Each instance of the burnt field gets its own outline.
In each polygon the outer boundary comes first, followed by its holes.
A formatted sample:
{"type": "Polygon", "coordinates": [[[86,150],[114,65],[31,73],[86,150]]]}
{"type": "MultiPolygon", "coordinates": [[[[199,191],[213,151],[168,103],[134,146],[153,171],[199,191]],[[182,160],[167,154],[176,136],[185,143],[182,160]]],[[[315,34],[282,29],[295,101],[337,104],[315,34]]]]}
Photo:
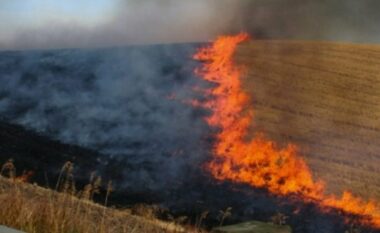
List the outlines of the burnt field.
{"type": "Polygon", "coordinates": [[[290,41],[255,41],[240,45],[238,52],[235,57],[236,61],[246,68],[244,88],[252,94],[255,118],[253,128],[257,131],[265,132],[267,136],[279,142],[296,144],[316,177],[325,180],[328,192],[339,193],[346,189],[365,198],[380,199],[380,169],[378,165],[380,161],[380,47],[375,45],[359,45],[339,43],[290,41]]]}
{"type": "MultiPolygon", "coordinates": [[[[15,52],[5,52],[0,55],[0,80],[5,84],[0,87],[0,144],[0,163],[4,163],[8,158],[14,158],[20,172],[25,169],[36,171],[32,180],[53,187],[61,166],[68,160],[74,161],[78,186],[85,184],[91,172],[96,171],[107,180],[113,180],[116,188],[109,203],[119,206],[128,206],[138,203],[158,204],[176,216],[186,215],[195,221],[205,210],[210,212],[205,224],[209,226],[217,225],[220,211],[232,207],[232,215],[225,223],[232,223],[254,219],[267,221],[279,211],[291,217],[287,220],[295,232],[307,232],[330,233],[343,232],[356,224],[356,216],[333,209],[321,211],[314,202],[306,203],[297,194],[281,197],[269,193],[265,190],[227,181],[217,181],[202,166],[212,158],[210,153],[213,141],[212,133],[216,131],[203,121],[210,112],[189,105],[189,101],[196,99],[202,101],[205,97],[194,89],[210,86],[194,75],[193,70],[200,65],[191,59],[198,45],[166,45],[92,50],[70,50],[15,52]]],[[[256,41],[242,44],[236,54],[235,60],[247,68],[243,87],[253,98],[252,105],[255,116],[252,128],[283,144],[291,142],[296,144],[317,178],[325,179],[329,192],[338,193],[347,189],[365,198],[380,196],[376,165],[380,148],[376,143],[380,137],[379,120],[379,95],[380,79],[376,77],[377,46],[347,45],[328,43],[305,42],[256,41]]]]}

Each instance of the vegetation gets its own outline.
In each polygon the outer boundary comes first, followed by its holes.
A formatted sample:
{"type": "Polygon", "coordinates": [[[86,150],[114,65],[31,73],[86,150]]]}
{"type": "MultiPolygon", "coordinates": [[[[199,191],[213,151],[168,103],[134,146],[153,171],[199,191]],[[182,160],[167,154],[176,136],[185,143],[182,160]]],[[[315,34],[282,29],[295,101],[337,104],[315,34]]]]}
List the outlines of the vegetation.
{"type": "MultiPolygon", "coordinates": [[[[132,215],[129,209],[122,210],[113,208],[108,208],[102,205],[97,204],[92,201],[93,196],[99,191],[101,181],[99,177],[92,176],[88,185],[81,191],[76,190],[72,175],[73,164],[69,162],[63,166],[59,180],[56,187],[60,192],[43,188],[36,185],[29,184],[24,182],[29,174],[25,173],[19,177],[16,176],[16,170],[12,160],[10,160],[2,166],[0,180],[0,201],[1,205],[0,218],[0,225],[4,225],[31,233],[97,233],[152,232],[184,232],[185,228],[178,225],[173,222],[169,223],[157,220],[153,214],[142,216],[132,215]]],[[[112,184],[109,182],[105,203],[107,205],[108,198],[112,190],[112,184]]]]}

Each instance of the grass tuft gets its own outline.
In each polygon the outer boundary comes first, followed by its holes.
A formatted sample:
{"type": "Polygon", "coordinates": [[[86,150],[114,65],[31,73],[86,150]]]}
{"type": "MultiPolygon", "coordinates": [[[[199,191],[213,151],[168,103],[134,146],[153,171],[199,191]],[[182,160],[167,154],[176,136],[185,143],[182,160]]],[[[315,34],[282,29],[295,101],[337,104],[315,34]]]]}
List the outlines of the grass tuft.
{"type": "Polygon", "coordinates": [[[4,225],[30,233],[125,233],[134,232],[139,233],[184,232],[188,231],[174,223],[169,223],[157,220],[153,215],[149,219],[142,217],[132,215],[130,210],[124,210],[106,207],[110,195],[113,189],[111,181],[108,183],[106,197],[103,205],[97,204],[92,201],[95,194],[99,193],[100,187],[102,184],[101,178],[94,175],[91,176],[89,184],[81,191],[76,190],[73,174],[74,163],[69,162],[65,163],[61,170],[55,190],[51,190],[27,183],[22,179],[16,178],[16,169],[12,160],[10,160],[1,167],[0,184],[0,201],[1,205],[0,218],[0,225],[4,225]]]}

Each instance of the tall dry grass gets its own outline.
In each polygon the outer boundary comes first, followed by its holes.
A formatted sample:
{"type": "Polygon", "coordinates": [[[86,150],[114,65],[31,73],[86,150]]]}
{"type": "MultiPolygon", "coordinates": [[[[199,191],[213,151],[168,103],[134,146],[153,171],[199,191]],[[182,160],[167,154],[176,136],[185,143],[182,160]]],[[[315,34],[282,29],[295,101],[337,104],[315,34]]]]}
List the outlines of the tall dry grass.
{"type": "MultiPolygon", "coordinates": [[[[162,222],[154,218],[146,218],[132,215],[129,210],[122,210],[111,208],[97,204],[92,201],[93,196],[98,193],[101,183],[101,179],[95,176],[91,176],[89,184],[81,191],[76,190],[73,175],[73,164],[68,161],[63,167],[56,186],[56,190],[50,190],[24,182],[25,176],[17,177],[14,162],[10,160],[1,167],[0,186],[0,225],[4,225],[31,233],[128,233],[133,232],[137,233],[180,232],[185,232],[183,228],[171,223],[162,222]]],[[[105,202],[105,206],[112,191],[112,184],[109,182],[105,202]]]]}

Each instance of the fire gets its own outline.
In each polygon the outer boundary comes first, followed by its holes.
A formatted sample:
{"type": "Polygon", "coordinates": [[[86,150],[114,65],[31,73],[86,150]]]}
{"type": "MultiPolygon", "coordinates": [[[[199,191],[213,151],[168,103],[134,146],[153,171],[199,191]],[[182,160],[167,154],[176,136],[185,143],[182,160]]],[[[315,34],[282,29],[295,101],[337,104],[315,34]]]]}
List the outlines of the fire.
{"type": "Polygon", "coordinates": [[[216,135],[213,150],[214,159],[205,166],[217,180],[229,180],[234,182],[245,183],[258,188],[264,188],[276,195],[282,195],[297,194],[306,201],[315,202],[323,209],[335,208],[355,215],[362,216],[363,222],[380,228],[380,205],[372,201],[366,202],[348,192],[344,192],[342,197],[328,196],[324,193],[325,188],[323,182],[315,180],[309,168],[297,151],[297,146],[290,144],[284,148],[280,148],[276,143],[265,138],[263,134],[258,133],[253,138],[247,139],[249,126],[253,120],[254,112],[248,105],[250,98],[242,89],[242,79],[244,68],[233,63],[233,56],[238,45],[249,38],[248,34],[243,33],[236,36],[227,36],[219,37],[211,46],[202,48],[194,55],[194,59],[203,62],[203,66],[195,71],[197,75],[214,84],[212,88],[205,91],[210,97],[208,101],[201,105],[212,112],[210,116],[205,119],[210,126],[220,129],[216,135]]]}
{"type": "Polygon", "coordinates": [[[22,183],[26,183],[30,181],[30,180],[34,174],[34,172],[32,171],[24,171],[22,175],[20,176],[18,176],[14,179],[17,181],[22,183]]]}

